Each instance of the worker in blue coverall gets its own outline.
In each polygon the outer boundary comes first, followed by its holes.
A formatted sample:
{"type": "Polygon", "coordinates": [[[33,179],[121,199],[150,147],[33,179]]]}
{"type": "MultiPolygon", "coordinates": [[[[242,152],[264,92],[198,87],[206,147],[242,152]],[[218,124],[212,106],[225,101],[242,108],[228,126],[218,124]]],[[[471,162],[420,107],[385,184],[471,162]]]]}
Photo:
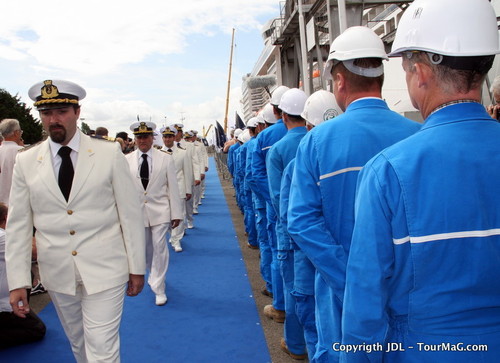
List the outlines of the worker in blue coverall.
{"type": "MultiPolygon", "coordinates": [[[[275,118],[275,123],[265,129],[257,136],[255,149],[252,155],[252,189],[266,204],[266,211],[268,240],[271,252],[271,274],[273,303],[264,307],[264,315],[278,323],[283,323],[285,318],[285,307],[283,289],[283,281],[281,277],[277,256],[276,226],[276,214],[272,206],[269,192],[266,161],[266,157],[269,150],[272,146],[286,134],[287,130],[281,118],[281,111],[278,106],[282,96],[289,88],[285,86],[280,86],[273,91],[272,97],[270,102],[273,107],[273,111],[275,118]]],[[[272,121],[266,118],[266,122],[272,121]]],[[[268,262],[268,256],[264,256],[268,262]]]]}
{"type": "MultiPolygon", "coordinates": [[[[293,250],[294,262],[293,272],[294,276],[293,289],[291,293],[295,300],[295,308],[297,317],[303,328],[304,334],[309,360],[312,361],[316,350],[316,345],[318,340],[315,317],[314,279],[315,273],[315,268],[307,257],[294,242],[290,237],[290,245],[293,250]]],[[[324,90],[319,90],[312,94],[307,100],[301,115],[306,121],[306,127],[309,130],[327,120],[332,119],[342,113],[336,102],[333,94],[324,90]]],[[[281,181],[280,202],[279,218],[286,234],[288,232],[287,226],[288,218],[289,196],[292,176],[296,159],[292,159],[284,169],[281,181]]]]}
{"type": "MultiPolygon", "coordinates": [[[[234,151],[235,151],[242,145],[236,141],[236,143],[230,146],[228,152],[227,163],[228,169],[232,177],[233,175],[234,177],[234,151]]],[[[237,141],[237,138],[240,134],[243,131],[240,129],[236,129],[234,133],[234,137],[237,141]]]]}
{"type": "MultiPolygon", "coordinates": [[[[260,270],[262,278],[266,285],[261,289],[261,293],[265,296],[272,297],[272,288],[271,269],[272,255],[268,240],[266,210],[266,204],[264,200],[258,196],[254,190],[258,189],[258,185],[252,183],[252,155],[254,154],[257,143],[256,142],[256,136],[248,140],[248,145],[245,178],[245,186],[251,190],[253,207],[255,214],[255,222],[258,242],[260,253],[260,270]]],[[[256,129],[257,135],[268,126],[265,115],[269,115],[268,110],[271,105],[267,104],[258,116],[259,118],[259,122],[256,129]]],[[[271,110],[272,120],[275,120],[274,115],[271,110]]]]}
{"type": "Polygon", "coordinates": [[[493,63],[495,54],[500,53],[496,15],[489,1],[465,0],[415,0],[401,17],[390,56],[401,56],[409,92],[413,105],[420,110],[425,121],[420,132],[380,153],[365,166],[359,180],[355,211],[356,220],[348,266],[343,321],[343,334],[342,359],[349,362],[499,362],[500,351],[500,124],[490,117],[480,102],[483,82],[493,63]],[[346,352],[346,348],[359,347],[358,353],[346,352]]]}
{"type": "Polygon", "coordinates": [[[257,234],[255,212],[252,197],[252,192],[246,180],[247,176],[246,172],[247,168],[246,164],[248,159],[249,141],[254,139],[257,133],[256,130],[259,123],[259,117],[254,117],[247,121],[245,132],[242,133],[243,137],[243,145],[239,148],[238,161],[238,172],[241,186],[240,189],[241,190],[244,209],[244,224],[248,239],[247,246],[252,249],[259,249],[258,239],[257,234]]]}
{"type": "MultiPolygon", "coordinates": [[[[237,185],[237,181],[235,177],[235,157],[236,151],[240,148],[241,144],[240,142],[236,141],[236,143],[230,146],[228,152],[228,156],[227,163],[228,169],[232,177],[232,183],[235,190],[235,196],[237,204],[240,210],[242,210],[242,208],[239,204],[239,199],[237,191],[238,186],[237,185]]],[[[236,131],[235,134],[236,140],[241,133],[241,130],[237,133],[237,137],[236,135],[236,131]]]]}
{"type": "MultiPolygon", "coordinates": [[[[244,213],[244,201],[242,187],[242,175],[239,169],[240,168],[239,157],[243,143],[243,138],[244,136],[242,131],[237,138],[237,144],[240,146],[233,152],[233,170],[234,174],[233,179],[233,183],[235,188],[236,200],[238,206],[242,214],[244,213]]],[[[229,149],[231,150],[233,146],[229,149]]]]}
{"type": "MultiPolygon", "coordinates": [[[[282,111],[283,122],[288,131],[284,137],[272,146],[267,156],[267,167],[271,202],[277,216],[280,216],[280,193],[282,176],[285,168],[291,160],[295,158],[296,151],[300,141],[307,131],[304,120],[301,116],[308,96],[301,89],[291,88],[283,94],[279,106],[282,111]]],[[[294,279],[294,256],[289,237],[279,217],[277,218],[276,227],[278,264],[283,282],[283,287],[285,306],[284,339],[281,340],[281,349],[295,359],[303,359],[307,356],[303,328],[296,315],[295,299],[292,295],[294,279]]]]}
{"type": "Polygon", "coordinates": [[[326,69],[333,79],[334,93],[338,104],[345,113],[314,128],[302,140],[298,149],[290,196],[288,219],[288,229],[292,238],[311,261],[317,271],[315,289],[318,344],[313,360],[317,362],[337,362],[340,354],[332,349],[333,344],[341,341],[341,317],[346,268],[354,220],[354,202],[356,181],[360,170],[369,159],[384,148],[411,135],[419,129],[420,125],[390,110],[382,98],[383,70],[382,60],[387,58],[382,41],[371,29],[362,26],[349,28],[332,42],[326,69]]]}

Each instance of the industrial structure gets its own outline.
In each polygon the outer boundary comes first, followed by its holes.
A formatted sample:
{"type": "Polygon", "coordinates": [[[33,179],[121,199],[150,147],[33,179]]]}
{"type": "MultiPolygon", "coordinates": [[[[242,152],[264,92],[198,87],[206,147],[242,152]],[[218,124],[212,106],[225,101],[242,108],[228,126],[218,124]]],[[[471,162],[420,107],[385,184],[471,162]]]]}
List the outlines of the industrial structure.
{"type": "MultiPolygon", "coordinates": [[[[362,25],[372,28],[381,38],[389,51],[394,38],[396,29],[401,15],[413,0],[384,1],[378,0],[288,0],[280,2],[280,13],[278,18],[269,21],[262,29],[264,47],[253,69],[242,81],[242,101],[243,119],[247,120],[262,108],[269,100],[269,93],[263,88],[250,88],[246,79],[259,76],[274,75],[277,82],[270,89],[280,85],[302,88],[308,95],[319,89],[331,90],[331,86],[325,79],[323,72],[324,63],[328,56],[330,44],[342,31],[351,26],[362,25]]],[[[405,78],[400,59],[392,59],[385,63],[385,79],[383,94],[390,108],[412,119],[421,120],[419,112],[414,109],[407,95],[405,78]]],[[[485,102],[491,100],[487,89],[489,82],[486,82],[485,102]]],[[[500,8],[500,0],[493,0],[492,3],[496,9],[500,8]]],[[[499,67],[497,60],[490,74],[494,74],[499,67]]]]}

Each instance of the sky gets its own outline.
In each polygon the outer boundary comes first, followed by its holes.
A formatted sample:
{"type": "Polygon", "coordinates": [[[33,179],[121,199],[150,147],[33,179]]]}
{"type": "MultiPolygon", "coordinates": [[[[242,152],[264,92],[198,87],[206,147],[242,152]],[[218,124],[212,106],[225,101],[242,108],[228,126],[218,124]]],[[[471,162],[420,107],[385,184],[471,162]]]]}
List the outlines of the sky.
{"type": "Polygon", "coordinates": [[[101,125],[107,128],[114,137],[117,131],[129,131],[130,125],[138,120],[155,122],[158,127],[179,122],[183,122],[186,128],[201,131],[217,121],[224,124],[231,44],[232,29],[235,29],[228,118],[228,131],[234,123],[235,113],[241,109],[240,104],[242,77],[251,71],[265,45],[260,32],[266,22],[279,16],[279,0],[185,0],[181,1],[163,0],[120,0],[50,1],[18,0],[2,2],[2,20],[0,24],[0,87],[13,95],[17,95],[30,107],[33,103],[26,93],[33,84],[48,79],[63,79],[72,81],[84,87],[88,95],[81,103],[81,119],[93,129],[101,125]]]}

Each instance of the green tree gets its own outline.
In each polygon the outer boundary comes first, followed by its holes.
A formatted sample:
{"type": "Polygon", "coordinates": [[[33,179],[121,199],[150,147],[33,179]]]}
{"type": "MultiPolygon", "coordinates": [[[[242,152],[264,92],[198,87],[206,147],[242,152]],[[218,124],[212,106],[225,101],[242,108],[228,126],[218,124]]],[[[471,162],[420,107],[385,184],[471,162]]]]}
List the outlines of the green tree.
{"type": "Polygon", "coordinates": [[[81,124],[81,131],[87,135],[89,134],[90,129],[89,125],[82,121],[81,124]]]}
{"type": "Polygon", "coordinates": [[[18,95],[14,96],[2,89],[0,89],[0,120],[7,118],[13,118],[19,120],[23,133],[23,138],[26,145],[36,143],[42,140],[42,134],[43,128],[41,122],[33,117],[30,112],[31,108],[27,107],[25,103],[20,101],[20,97],[18,95]]]}

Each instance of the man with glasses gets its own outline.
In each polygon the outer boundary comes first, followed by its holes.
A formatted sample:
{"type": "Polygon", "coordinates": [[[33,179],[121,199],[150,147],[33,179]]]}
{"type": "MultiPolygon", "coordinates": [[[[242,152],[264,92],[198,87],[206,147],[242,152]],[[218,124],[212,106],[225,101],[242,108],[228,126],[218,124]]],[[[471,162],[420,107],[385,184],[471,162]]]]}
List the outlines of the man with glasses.
{"type": "Polygon", "coordinates": [[[149,271],[148,283],[156,296],[155,305],[166,305],[167,299],[165,292],[165,278],[168,267],[169,254],[166,242],[166,236],[170,228],[175,229],[183,218],[174,161],[171,155],[153,147],[156,124],[150,122],[136,122],[129,127],[135,136],[136,150],[126,155],[129,166],[130,172],[134,179],[135,189],[140,199],[146,238],[146,264],[149,271]]]}
{"type": "Polygon", "coordinates": [[[23,132],[20,127],[19,121],[16,119],[5,119],[0,122],[0,134],[3,136],[4,140],[0,147],[0,203],[5,203],[7,206],[9,202],[9,195],[11,186],[13,170],[16,156],[18,151],[23,148],[22,134],[23,132]]]}

